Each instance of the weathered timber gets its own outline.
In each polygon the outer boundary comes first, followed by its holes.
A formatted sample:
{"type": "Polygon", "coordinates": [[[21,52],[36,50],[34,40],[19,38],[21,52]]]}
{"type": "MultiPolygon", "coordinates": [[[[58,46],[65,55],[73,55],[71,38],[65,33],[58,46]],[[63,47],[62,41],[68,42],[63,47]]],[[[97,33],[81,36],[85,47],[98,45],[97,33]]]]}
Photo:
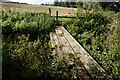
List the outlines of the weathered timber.
{"type": "Polygon", "coordinates": [[[55,54],[59,54],[57,53],[62,54],[63,53],[62,49],[58,47],[60,47],[60,45],[59,41],[56,34],[56,33],[51,32],[50,35],[51,40],[52,48],[54,48],[53,53],[55,54]]]}
{"type": "Polygon", "coordinates": [[[60,26],[56,26],[55,33],[50,34],[51,37],[54,37],[52,38],[51,39],[52,47],[55,47],[56,48],[55,53],[57,53],[61,56],[63,56],[63,52],[66,56],[67,59],[68,57],[69,62],[68,60],[69,64],[68,62],[69,66],[71,64],[76,64],[76,67],[74,67],[73,72],[75,71],[79,74],[82,74],[78,76],[81,76],[83,74],[88,77],[86,71],[85,73],[86,69],[90,74],[92,77],[92,78],[96,78],[106,72],[105,71],[97,62],[96,62],[84,48],[76,41],[64,27],[60,26]],[[70,57],[71,59],[70,55],[71,53],[75,56],[73,57],[78,57],[76,58],[80,60],[78,61],[76,62],[78,63],[70,61],[70,57]],[[82,63],[83,64],[85,69],[82,68],[84,67],[80,65],[78,65],[82,63]]]}
{"type": "Polygon", "coordinates": [[[51,17],[63,18],[76,18],[78,17],[66,16],[53,16],[51,17]]]}
{"type": "Polygon", "coordinates": [[[84,66],[88,71],[90,73],[92,77],[97,77],[95,76],[100,75],[105,72],[103,68],[96,62],[84,48],[74,39],[64,27],[60,26],[61,27],[57,27],[62,31],[63,31],[65,37],[68,41],[75,52],[76,55],[79,56],[80,59],[84,66]]]}
{"type": "Polygon", "coordinates": [[[65,40],[64,33],[59,30],[60,29],[55,29],[56,33],[58,37],[59,43],[60,41],[60,48],[62,48],[64,53],[74,53],[71,47],[66,39],[65,40]]]}
{"type": "Polygon", "coordinates": [[[75,53],[71,46],[68,42],[68,41],[65,37],[63,32],[58,28],[56,28],[55,31],[55,33],[50,33],[50,37],[52,37],[51,40],[52,47],[56,48],[56,50],[52,52],[59,54],[59,56],[61,56],[62,58],[63,54],[66,58],[68,62],[68,65],[75,65],[71,71],[74,73],[77,73],[79,75],[79,79],[82,80],[91,80],[91,78],[86,70],[79,59],[77,59],[78,58],[74,56],[75,53]],[[75,58],[76,58],[75,62],[74,60],[73,62],[71,59],[75,58]],[[72,53],[72,57],[71,55],[72,53]]]}

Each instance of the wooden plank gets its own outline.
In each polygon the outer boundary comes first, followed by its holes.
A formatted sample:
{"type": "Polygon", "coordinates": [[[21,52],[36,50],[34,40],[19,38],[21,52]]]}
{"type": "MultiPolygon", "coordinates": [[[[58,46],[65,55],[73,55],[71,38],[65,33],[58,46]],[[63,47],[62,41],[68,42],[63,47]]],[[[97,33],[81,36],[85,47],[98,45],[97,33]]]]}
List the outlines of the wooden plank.
{"type": "Polygon", "coordinates": [[[68,65],[72,65],[74,63],[70,61],[69,55],[72,54],[74,55],[74,52],[71,47],[68,43],[66,39],[64,37],[64,33],[60,31],[60,30],[56,28],[55,30],[57,35],[57,37],[60,43],[59,46],[60,44],[59,48],[61,48],[63,50],[62,57],[63,55],[67,57],[66,58],[68,61],[68,65]]]}
{"type": "Polygon", "coordinates": [[[64,34],[65,37],[68,41],[74,50],[77,56],[79,56],[81,61],[85,67],[91,75],[92,77],[96,77],[94,76],[99,75],[105,72],[103,68],[93,59],[81,45],[73,38],[65,28],[61,26],[61,27],[58,28],[65,33],[64,34]]]}
{"type": "Polygon", "coordinates": [[[54,36],[54,35],[51,31],[50,34],[51,43],[53,50],[53,52],[54,56],[56,52],[55,47],[56,41],[55,43],[54,36]]]}
{"type": "Polygon", "coordinates": [[[58,39],[60,43],[60,47],[62,48],[64,53],[73,53],[74,55],[74,52],[68,42],[64,37],[64,33],[59,30],[60,29],[55,29],[58,39]]]}
{"type": "Polygon", "coordinates": [[[76,18],[78,17],[66,16],[50,16],[52,17],[63,18],[76,18]]]}
{"type": "MultiPolygon", "coordinates": [[[[57,38],[59,40],[59,44],[63,46],[61,47],[64,53],[63,54],[66,56],[66,58],[68,60],[68,65],[72,65],[75,64],[76,66],[74,66],[74,68],[72,70],[73,73],[77,73],[79,75],[79,77],[81,80],[91,80],[91,77],[88,74],[85,68],[84,67],[79,59],[79,63],[78,64],[76,64],[76,61],[71,61],[71,59],[73,59],[76,58],[77,59],[77,57],[74,55],[75,52],[74,51],[69,43],[65,37],[63,32],[59,29],[59,27],[58,27],[55,30],[57,36],[57,38]]],[[[63,55],[62,55],[63,56],[63,55]]],[[[78,61],[78,60],[77,61],[78,61]]]]}
{"type": "Polygon", "coordinates": [[[51,41],[52,47],[53,49],[54,47],[53,54],[57,56],[57,55],[62,56],[60,55],[64,52],[63,51],[60,47],[59,49],[60,45],[59,47],[60,44],[56,34],[52,32],[50,34],[51,41]]]}
{"type": "MultiPolygon", "coordinates": [[[[67,60],[71,60],[69,58],[69,54],[72,53],[72,54],[76,54],[77,57],[79,57],[79,63],[80,65],[82,61],[82,63],[86,69],[91,75],[93,78],[100,74],[105,72],[103,68],[93,59],[81,45],[74,39],[64,27],[60,26],[58,26],[57,28],[56,26],[55,32],[57,33],[52,34],[53,38],[50,39],[54,41],[54,42],[51,41],[52,44],[56,43],[54,44],[58,45],[56,47],[56,53],[58,53],[62,58],[63,54],[64,53],[65,53],[67,58],[69,59],[67,60]]],[[[85,71],[85,73],[84,73],[85,69],[84,70],[82,66],[77,64],[77,66],[73,69],[72,68],[73,72],[77,72],[79,75],[80,77],[81,75],[83,76],[86,75],[84,76],[88,77],[85,71]],[[83,75],[81,74],[83,74],[85,74],[83,75]]],[[[69,61],[68,63],[69,65],[74,64],[76,64],[75,62],[69,61]]],[[[55,47],[54,45],[51,46],[55,47]]]]}
{"type": "Polygon", "coordinates": [[[50,16],[52,17],[63,18],[70,18],[77,19],[75,18],[79,19],[81,19],[85,18],[81,16],[80,18],[77,14],[78,17],[70,16],[50,16]]]}

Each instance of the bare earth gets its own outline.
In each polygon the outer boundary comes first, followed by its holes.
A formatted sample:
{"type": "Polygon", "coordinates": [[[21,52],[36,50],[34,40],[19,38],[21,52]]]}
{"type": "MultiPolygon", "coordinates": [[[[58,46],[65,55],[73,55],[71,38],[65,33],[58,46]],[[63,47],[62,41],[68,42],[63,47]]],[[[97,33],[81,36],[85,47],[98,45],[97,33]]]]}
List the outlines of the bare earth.
{"type": "Polygon", "coordinates": [[[62,7],[52,6],[38,5],[22,4],[18,4],[8,3],[2,3],[2,8],[7,9],[5,10],[9,10],[11,8],[21,8],[25,9],[34,10],[36,12],[47,12],[48,13],[49,12],[49,8],[51,8],[52,12],[52,15],[55,15],[57,10],[59,13],[59,15],[76,15],[73,13],[77,13],[77,8],[70,8],[62,7]]]}

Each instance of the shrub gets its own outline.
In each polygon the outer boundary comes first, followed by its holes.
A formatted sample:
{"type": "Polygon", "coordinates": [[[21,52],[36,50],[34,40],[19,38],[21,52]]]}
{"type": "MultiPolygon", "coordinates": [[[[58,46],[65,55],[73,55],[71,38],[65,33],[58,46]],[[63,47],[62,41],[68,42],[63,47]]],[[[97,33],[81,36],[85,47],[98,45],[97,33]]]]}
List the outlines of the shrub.
{"type": "Polygon", "coordinates": [[[1,75],[3,75],[2,79],[9,80],[15,80],[19,79],[21,80],[26,79],[31,80],[31,79],[35,80],[39,79],[46,80],[50,79],[51,80],[72,79],[72,74],[70,70],[68,65],[68,61],[65,56],[64,54],[62,58],[59,54],[53,54],[53,48],[51,48],[49,32],[54,30],[55,23],[52,22],[54,22],[54,18],[51,18],[49,14],[41,13],[36,13],[24,10],[18,9],[17,11],[11,10],[8,12],[2,11],[2,29],[3,27],[2,34],[2,58],[3,63],[2,61],[3,71],[2,69],[3,74],[1,75]]]}
{"type": "MultiPolygon", "coordinates": [[[[119,79],[120,77],[120,75],[118,74],[120,71],[120,66],[119,62],[120,60],[119,53],[120,55],[119,46],[119,34],[118,23],[116,22],[120,21],[118,19],[119,15],[114,13],[112,15],[106,12],[107,13],[101,12],[90,12],[86,11],[86,14],[82,15],[84,16],[79,16],[79,20],[78,18],[76,19],[65,21],[68,22],[65,27],[67,28],[67,29],[74,37],[90,54],[106,71],[106,76],[110,75],[114,79],[119,79]]],[[[63,25],[66,23],[62,23],[63,25]]]]}

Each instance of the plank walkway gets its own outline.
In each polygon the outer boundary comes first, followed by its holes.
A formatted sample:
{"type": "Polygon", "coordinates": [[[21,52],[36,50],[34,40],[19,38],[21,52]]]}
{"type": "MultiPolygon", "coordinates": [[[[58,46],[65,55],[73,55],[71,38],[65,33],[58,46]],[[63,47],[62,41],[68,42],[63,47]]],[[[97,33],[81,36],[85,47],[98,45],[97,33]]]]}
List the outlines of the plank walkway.
{"type": "Polygon", "coordinates": [[[80,80],[91,80],[91,78],[92,77],[93,79],[97,77],[96,76],[101,74],[105,72],[103,68],[93,59],[81,45],[76,41],[64,27],[60,26],[56,26],[55,32],[50,33],[51,43],[52,43],[52,47],[55,48],[54,53],[54,54],[58,53],[62,58],[63,52],[66,56],[66,57],[69,61],[68,65],[69,64],[74,64],[76,65],[73,70],[73,71],[78,73],[80,78],[80,80]],[[75,61],[71,61],[71,59],[74,57],[75,57],[79,60],[75,61]],[[88,74],[88,72],[89,72],[91,76],[91,77],[88,74]]]}

